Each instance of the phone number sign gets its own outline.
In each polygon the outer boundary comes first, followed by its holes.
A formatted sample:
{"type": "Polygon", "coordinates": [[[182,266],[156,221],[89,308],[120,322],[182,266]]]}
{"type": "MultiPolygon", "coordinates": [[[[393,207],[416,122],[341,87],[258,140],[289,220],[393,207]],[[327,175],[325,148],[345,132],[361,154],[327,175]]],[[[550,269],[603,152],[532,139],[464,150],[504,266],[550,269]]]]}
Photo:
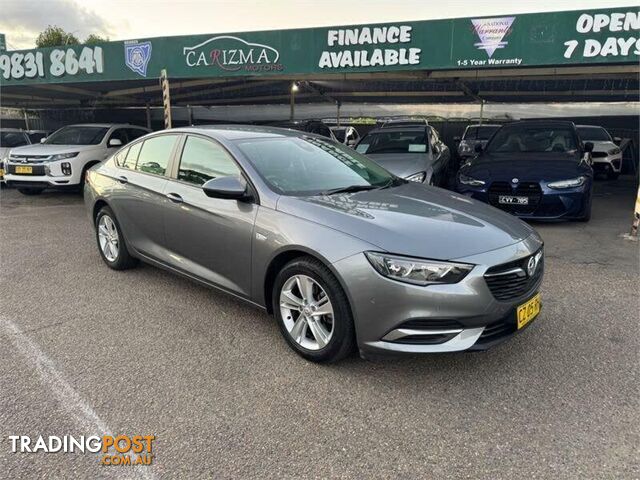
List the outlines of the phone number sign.
{"type": "Polygon", "coordinates": [[[7,53],[0,55],[0,76],[5,80],[14,80],[43,78],[51,76],[57,78],[68,76],[72,77],[79,74],[102,74],[104,70],[104,58],[102,46],[86,46],[76,51],[74,48],[55,48],[48,52],[38,51],[19,52],[7,53]]]}

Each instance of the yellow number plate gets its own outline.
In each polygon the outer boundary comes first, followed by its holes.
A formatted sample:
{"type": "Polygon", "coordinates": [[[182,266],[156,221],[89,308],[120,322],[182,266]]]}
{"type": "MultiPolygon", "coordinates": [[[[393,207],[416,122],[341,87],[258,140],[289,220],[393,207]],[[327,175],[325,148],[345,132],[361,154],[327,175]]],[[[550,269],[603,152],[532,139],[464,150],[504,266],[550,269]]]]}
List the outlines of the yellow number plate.
{"type": "Polygon", "coordinates": [[[31,166],[16,166],[15,169],[15,173],[18,174],[32,174],[32,170],[33,171],[31,166]]]}
{"type": "Polygon", "coordinates": [[[541,296],[538,292],[538,294],[525,303],[517,307],[517,328],[520,329],[527,325],[530,322],[539,314],[541,307],[541,296]]]}

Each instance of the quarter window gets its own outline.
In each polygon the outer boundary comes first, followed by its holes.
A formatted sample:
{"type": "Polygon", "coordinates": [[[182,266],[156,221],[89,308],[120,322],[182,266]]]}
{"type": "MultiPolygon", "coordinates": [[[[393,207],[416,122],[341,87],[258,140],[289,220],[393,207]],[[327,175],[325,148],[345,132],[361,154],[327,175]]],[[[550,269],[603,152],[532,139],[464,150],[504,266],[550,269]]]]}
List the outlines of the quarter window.
{"type": "Polygon", "coordinates": [[[127,150],[127,152],[125,155],[124,162],[120,164],[122,167],[130,169],[136,169],[136,165],[138,157],[142,145],[142,141],[138,143],[133,145],[127,150]]]}
{"type": "Polygon", "coordinates": [[[142,146],[139,154],[135,169],[142,172],[158,175],[165,175],[175,143],[178,137],[177,135],[161,135],[150,138],[142,142],[142,146]]]}
{"type": "Polygon", "coordinates": [[[121,150],[115,155],[115,161],[117,165],[123,167],[129,150],[129,148],[125,148],[121,150]]]}
{"type": "Polygon", "coordinates": [[[195,136],[188,136],[182,154],[178,174],[178,180],[184,181],[199,186],[213,178],[236,175],[240,175],[240,170],[232,158],[223,147],[211,141],[195,136]]]}

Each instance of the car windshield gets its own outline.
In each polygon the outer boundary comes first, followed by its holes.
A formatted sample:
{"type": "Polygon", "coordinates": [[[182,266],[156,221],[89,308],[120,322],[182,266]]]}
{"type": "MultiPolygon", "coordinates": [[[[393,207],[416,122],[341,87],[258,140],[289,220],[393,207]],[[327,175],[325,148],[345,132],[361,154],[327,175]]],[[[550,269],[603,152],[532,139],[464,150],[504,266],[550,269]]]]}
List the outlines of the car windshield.
{"type": "Polygon", "coordinates": [[[7,148],[11,148],[26,145],[30,144],[29,143],[24,133],[22,132],[0,131],[0,147],[7,148]]]}
{"type": "Polygon", "coordinates": [[[367,134],[359,143],[356,149],[359,153],[368,154],[387,154],[391,153],[396,154],[423,153],[428,152],[426,129],[394,130],[389,129],[367,134]]]}
{"type": "Polygon", "coordinates": [[[501,127],[497,126],[471,126],[467,128],[464,137],[465,140],[487,140],[501,127]]]}
{"type": "Polygon", "coordinates": [[[601,127],[577,127],[581,140],[586,141],[612,141],[611,137],[605,129],[601,127]]]}
{"type": "Polygon", "coordinates": [[[532,152],[530,153],[551,152],[566,153],[573,154],[577,152],[577,146],[574,131],[568,127],[560,126],[550,126],[518,125],[516,126],[506,126],[501,128],[492,138],[486,148],[486,152],[532,152]]]}
{"type": "Polygon", "coordinates": [[[54,133],[46,139],[45,143],[55,145],[96,145],[100,143],[109,129],[108,127],[86,126],[67,126],[69,127],[64,127],[54,133]]]}
{"type": "Polygon", "coordinates": [[[351,149],[327,140],[313,137],[279,137],[275,138],[254,138],[236,141],[237,145],[271,189],[280,194],[298,196],[315,195],[345,189],[367,189],[388,186],[399,179],[375,163],[351,149]]]}

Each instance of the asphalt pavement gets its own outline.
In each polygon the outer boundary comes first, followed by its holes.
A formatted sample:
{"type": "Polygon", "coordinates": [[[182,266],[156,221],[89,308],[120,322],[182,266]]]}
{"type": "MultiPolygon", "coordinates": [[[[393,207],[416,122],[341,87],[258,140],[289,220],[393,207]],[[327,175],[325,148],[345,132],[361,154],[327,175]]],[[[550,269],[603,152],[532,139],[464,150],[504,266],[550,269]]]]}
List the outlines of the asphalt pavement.
{"type": "Polygon", "coordinates": [[[305,362],[287,347],[271,317],[237,300],[147,265],[125,272],[110,271],[100,259],[80,195],[52,191],[28,198],[11,189],[0,191],[0,477],[11,478],[202,478],[636,478],[640,477],[639,326],[640,268],[637,245],[618,236],[629,230],[635,193],[632,179],[622,177],[618,181],[597,183],[592,220],[588,223],[533,224],[546,241],[546,275],[542,290],[543,312],[524,333],[487,352],[363,361],[356,355],[336,365],[324,366],[305,362]],[[96,454],[12,453],[8,435],[92,435],[106,432],[155,436],[152,467],[104,467],[96,454]]]}

